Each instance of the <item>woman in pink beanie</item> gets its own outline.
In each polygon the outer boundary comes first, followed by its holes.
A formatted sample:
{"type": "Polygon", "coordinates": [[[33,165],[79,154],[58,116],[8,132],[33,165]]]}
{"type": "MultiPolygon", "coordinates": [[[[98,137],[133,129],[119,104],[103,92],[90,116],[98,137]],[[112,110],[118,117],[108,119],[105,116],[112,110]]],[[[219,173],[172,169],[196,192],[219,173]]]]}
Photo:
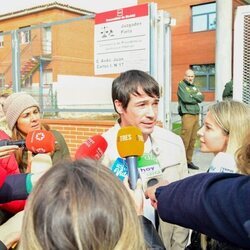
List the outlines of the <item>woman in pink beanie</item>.
{"type": "MultiPolygon", "coordinates": [[[[41,123],[40,114],[40,110],[39,105],[35,99],[30,95],[24,92],[20,92],[18,93],[14,93],[7,97],[7,99],[5,100],[3,108],[9,128],[12,132],[12,140],[20,140],[25,139],[28,133],[35,130],[50,130],[50,128],[46,125],[41,123]]],[[[70,155],[68,147],[62,134],[55,130],[51,130],[56,139],[56,146],[55,150],[51,155],[52,160],[53,164],[59,160],[67,158],[70,158],[70,155]]],[[[31,152],[26,149],[20,148],[16,153],[16,158],[19,166],[20,172],[24,173],[29,172],[29,168],[31,152]]]]}

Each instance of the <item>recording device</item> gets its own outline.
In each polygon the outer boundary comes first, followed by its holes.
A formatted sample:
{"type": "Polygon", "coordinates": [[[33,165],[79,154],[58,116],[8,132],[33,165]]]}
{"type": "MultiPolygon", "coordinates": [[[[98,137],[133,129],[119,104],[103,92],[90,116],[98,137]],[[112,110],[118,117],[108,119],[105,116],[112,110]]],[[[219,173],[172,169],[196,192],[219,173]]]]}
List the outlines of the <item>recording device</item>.
{"type": "Polygon", "coordinates": [[[215,172],[233,173],[235,173],[237,170],[236,161],[235,163],[234,156],[228,153],[223,152],[219,152],[213,159],[209,168],[208,172],[214,173],[215,172]]]}
{"type": "Polygon", "coordinates": [[[21,140],[11,141],[7,139],[2,139],[4,140],[0,140],[0,147],[5,146],[15,145],[19,147],[25,147],[25,140],[21,140]]]}
{"type": "Polygon", "coordinates": [[[115,161],[111,167],[111,171],[122,181],[124,181],[125,177],[128,176],[128,168],[126,160],[123,158],[118,157],[115,161]]]}
{"type": "Polygon", "coordinates": [[[52,165],[52,160],[50,155],[48,154],[44,154],[38,153],[40,154],[37,154],[32,157],[30,171],[32,173],[39,173],[47,171],[52,165]]]}
{"type": "Polygon", "coordinates": [[[143,190],[145,190],[149,187],[154,185],[158,183],[163,177],[162,171],[159,163],[158,160],[154,154],[150,153],[145,153],[144,155],[138,158],[138,170],[140,175],[141,181],[142,179],[143,190]]]}
{"type": "Polygon", "coordinates": [[[34,154],[45,153],[49,153],[54,151],[55,149],[55,138],[52,132],[44,130],[35,130],[33,131],[28,133],[26,139],[26,148],[34,154]]]}
{"type": "Polygon", "coordinates": [[[137,166],[137,158],[143,154],[144,150],[144,141],[142,133],[140,129],[136,127],[132,126],[127,126],[129,127],[123,127],[118,131],[117,138],[117,149],[119,154],[122,158],[126,158],[126,160],[128,167],[128,172],[129,182],[131,189],[135,190],[137,181],[139,176],[137,166]]]}
{"type": "Polygon", "coordinates": [[[87,139],[77,150],[75,154],[75,158],[76,160],[86,158],[90,158],[94,160],[99,160],[103,155],[108,145],[106,140],[100,135],[95,135],[87,139]]]}
{"type": "Polygon", "coordinates": [[[16,145],[20,147],[25,147],[30,151],[31,151],[35,154],[40,153],[44,153],[53,152],[55,147],[55,138],[52,132],[44,130],[35,130],[33,131],[28,133],[26,139],[27,140],[20,140],[12,141],[7,139],[1,140],[0,141],[0,147],[3,146],[16,145]]]}
{"type": "Polygon", "coordinates": [[[31,161],[30,170],[31,173],[39,173],[44,172],[49,169],[52,165],[52,161],[51,157],[48,153],[52,153],[55,149],[55,138],[52,132],[44,130],[35,130],[27,134],[26,141],[26,145],[27,149],[33,153],[33,156],[31,161]]]}

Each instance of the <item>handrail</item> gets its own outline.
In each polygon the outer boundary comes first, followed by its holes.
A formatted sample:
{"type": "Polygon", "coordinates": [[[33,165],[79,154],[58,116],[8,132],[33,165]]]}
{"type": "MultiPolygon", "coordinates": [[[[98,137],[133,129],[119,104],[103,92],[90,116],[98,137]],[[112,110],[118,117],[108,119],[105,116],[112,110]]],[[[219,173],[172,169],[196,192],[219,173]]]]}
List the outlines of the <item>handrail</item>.
{"type": "MultiPolygon", "coordinates": [[[[31,41],[31,42],[26,45],[20,52],[20,55],[22,55],[28,48],[29,47],[31,46],[32,42],[37,36],[38,35],[34,35],[34,36],[31,41]]],[[[3,73],[3,74],[7,74],[10,69],[11,69],[12,63],[12,61],[10,64],[3,73]]],[[[6,56],[5,58],[7,58],[8,54],[8,52],[6,56]]]]}

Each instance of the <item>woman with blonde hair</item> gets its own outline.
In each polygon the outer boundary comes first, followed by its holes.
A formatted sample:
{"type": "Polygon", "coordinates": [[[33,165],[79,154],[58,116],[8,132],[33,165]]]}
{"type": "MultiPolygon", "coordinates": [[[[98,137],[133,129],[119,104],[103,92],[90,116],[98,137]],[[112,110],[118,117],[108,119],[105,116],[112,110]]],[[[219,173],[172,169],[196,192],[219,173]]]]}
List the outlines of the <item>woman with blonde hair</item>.
{"type": "MultiPolygon", "coordinates": [[[[245,171],[245,165],[241,167],[237,166],[236,158],[236,153],[244,144],[245,137],[250,132],[250,106],[241,102],[232,100],[227,100],[218,102],[210,106],[202,127],[198,132],[200,139],[200,148],[201,152],[214,153],[215,156],[210,165],[208,172],[222,172],[233,173],[245,171]]],[[[207,236],[194,231],[191,236],[191,245],[187,246],[186,250],[193,249],[191,250],[221,249],[237,249],[227,244],[223,245],[223,243],[207,237],[207,236]]]]}
{"type": "Polygon", "coordinates": [[[52,249],[75,249],[110,250],[114,249],[119,250],[141,250],[146,249],[145,241],[139,220],[136,211],[136,206],[127,189],[113,173],[107,168],[92,160],[79,160],[74,162],[70,161],[62,162],[56,165],[43,175],[32,192],[29,198],[25,213],[20,243],[20,248],[25,250],[52,249]]]}
{"type": "Polygon", "coordinates": [[[250,175],[250,131],[247,136],[245,138],[243,144],[243,146],[239,148],[236,152],[236,162],[237,166],[241,173],[246,175],[250,175]]]}
{"type": "Polygon", "coordinates": [[[250,130],[250,106],[241,102],[232,100],[230,101],[226,100],[214,104],[209,107],[208,112],[205,118],[203,127],[198,131],[198,135],[200,138],[200,150],[203,152],[214,153],[215,157],[214,161],[218,160],[221,161],[225,160],[232,163],[232,169],[219,169],[214,166],[210,166],[209,172],[238,172],[234,158],[236,152],[243,144],[244,139],[250,130]]]}

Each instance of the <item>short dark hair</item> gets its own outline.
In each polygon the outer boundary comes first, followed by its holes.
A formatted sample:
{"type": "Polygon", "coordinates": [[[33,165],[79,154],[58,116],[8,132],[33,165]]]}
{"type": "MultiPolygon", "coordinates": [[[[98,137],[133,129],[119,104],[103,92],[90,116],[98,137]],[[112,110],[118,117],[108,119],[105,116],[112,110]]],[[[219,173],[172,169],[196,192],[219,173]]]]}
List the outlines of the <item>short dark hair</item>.
{"type": "MultiPolygon", "coordinates": [[[[121,102],[124,109],[126,109],[130,100],[130,94],[134,94],[139,95],[138,91],[138,87],[141,87],[146,94],[151,97],[156,97],[160,98],[160,92],[159,85],[155,79],[151,76],[145,72],[138,70],[130,70],[120,74],[113,82],[112,85],[112,95],[113,105],[116,99],[117,100],[121,102]]],[[[114,108],[117,112],[115,105],[114,104],[114,108]]]]}

